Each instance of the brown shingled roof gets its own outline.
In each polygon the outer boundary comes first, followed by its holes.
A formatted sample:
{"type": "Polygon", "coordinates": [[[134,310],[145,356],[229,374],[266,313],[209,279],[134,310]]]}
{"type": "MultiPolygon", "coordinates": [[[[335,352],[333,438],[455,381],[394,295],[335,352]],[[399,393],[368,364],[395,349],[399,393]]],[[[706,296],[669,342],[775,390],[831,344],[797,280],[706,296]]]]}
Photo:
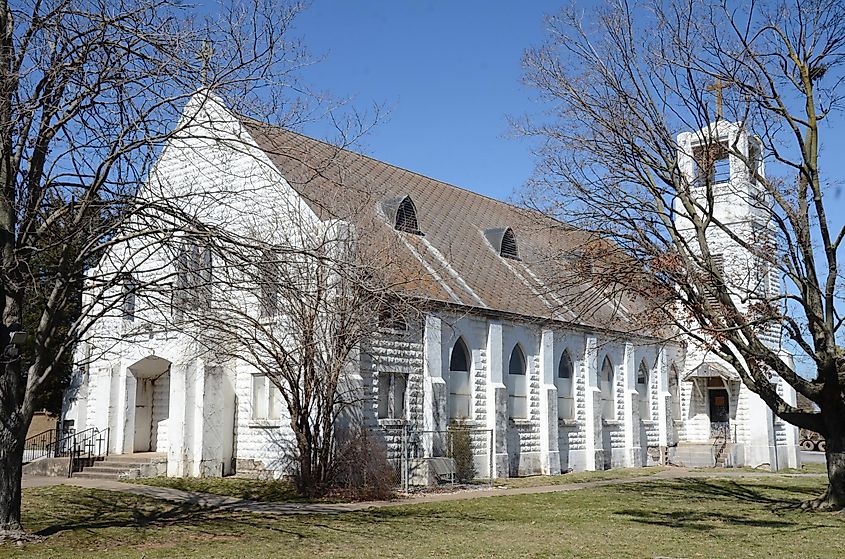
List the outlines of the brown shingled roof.
{"type": "Polygon", "coordinates": [[[569,294],[580,291],[577,296],[569,297],[558,288],[551,288],[553,268],[548,265],[549,256],[578,252],[588,238],[586,234],[536,212],[520,208],[293,132],[243,118],[245,128],[290,184],[321,219],[338,218],[357,224],[365,220],[378,224],[377,236],[401,236],[395,246],[402,252],[401,261],[405,272],[429,279],[414,283],[413,294],[441,302],[547,320],[554,320],[613,330],[633,330],[634,326],[619,305],[586,286],[581,290],[568,287],[569,294]],[[415,203],[421,236],[395,231],[389,214],[406,195],[415,203]],[[521,260],[500,257],[489,238],[500,238],[501,230],[509,227],[515,232],[521,260]]]}

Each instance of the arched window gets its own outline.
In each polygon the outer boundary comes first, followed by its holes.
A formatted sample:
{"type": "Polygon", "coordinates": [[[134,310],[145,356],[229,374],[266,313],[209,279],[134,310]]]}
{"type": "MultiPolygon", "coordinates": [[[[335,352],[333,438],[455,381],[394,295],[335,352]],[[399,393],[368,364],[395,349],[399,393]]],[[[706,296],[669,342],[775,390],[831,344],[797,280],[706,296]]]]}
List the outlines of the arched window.
{"type": "Polygon", "coordinates": [[[453,347],[450,358],[450,371],[456,371],[469,372],[469,362],[470,364],[469,352],[462,338],[458,338],[458,339],[453,347]]]}
{"type": "Polygon", "coordinates": [[[396,212],[395,227],[396,230],[415,234],[421,234],[418,224],[417,213],[415,206],[410,197],[406,196],[399,204],[396,212]]]}
{"type": "Polygon", "coordinates": [[[509,362],[508,375],[509,401],[509,417],[515,419],[528,419],[526,362],[525,355],[518,343],[512,350],[509,362]]]}
{"type": "Polygon", "coordinates": [[[569,419],[574,417],[573,395],[572,390],[573,362],[568,348],[562,354],[558,366],[558,372],[556,380],[556,384],[558,392],[558,417],[562,419],[569,419]]]}
{"type": "Polygon", "coordinates": [[[608,355],[604,357],[600,373],[600,387],[602,403],[602,418],[606,420],[613,420],[617,419],[615,405],[615,379],[614,366],[608,355]]]}
{"type": "Polygon", "coordinates": [[[601,372],[601,380],[604,382],[612,382],[614,375],[614,369],[613,364],[608,355],[604,357],[606,358],[603,360],[601,372]]]}
{"type": "Polygon", "coordinates": [[[525,357],[521,347],[517,344],[512,351],[509,363],[509,375],[526,375],[526,370],[525,357]]]}
{"type": "Polygon", "coordinates": [[[637,371],[636,391],[638,395],[640,420],[651,420],[650,397],[650,375],[644,359],[640,364],[637,371]]]}
{"type": "Polygon", "coordinates": [[[637,385],[648,385],[648,370],[644,360],[640,364],[638,369],[637,376],[637,382],[636,380],[637,385]]]}
{"type": "Polygon", "coordinates": [[[448,383],[449,391],[449,418],[453,420],[470,418],[471,397],[470,368],[471,359],[469,350],[462,338],[458,338],[452,349],[450,358],[448,383]]]}
{"type": "Polygon", "coordinates": [[[502,237],[500,254],[502,257],[519,260],[518,247],[513,229],[507,228],[502,237]]]}
{"type": "Polygon", "coordinates": [[[570,355],[568,349],[563,352],[561,356],[558,367],[558,378],[565,379],[571,379],[573,372],[573,363],[570,355]]]}

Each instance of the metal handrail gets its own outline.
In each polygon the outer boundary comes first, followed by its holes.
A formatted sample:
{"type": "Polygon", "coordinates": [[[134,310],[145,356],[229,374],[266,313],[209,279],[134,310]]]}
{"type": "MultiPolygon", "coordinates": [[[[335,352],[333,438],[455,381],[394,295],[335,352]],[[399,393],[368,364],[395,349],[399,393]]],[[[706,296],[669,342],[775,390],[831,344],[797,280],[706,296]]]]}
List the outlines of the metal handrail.
{"type": "Polygon", "coordinates": [[[108,456],[109,450],[109,440],[110,428],[101,430],[93,427],[80,432],[71,434],[57,441],[57,447],[56,452],[64,456],[69,456],[68,467],[68,477],[72,477],[74,472],[82,469],[82,463],[83,457],[86,462],[92,462],[97,458],[108,456]]]}
{"type": "Polygon", "coordinates": [[[728,444],[730,439],[730,426],[725,425],[713,430],[715,434],[713,446],[713,451],[714,465],[718,465],[719,458],[722,452],[724,451],[728,444]]]}
{"type": "Polygon", "coordinates": [[[23,462],[27,463],[46,456],[49,457],[54,447],[54,443],[58,438],[58,427],[53,429],[47,430],[32,436],[25,439],[24,448],[23,462]]]}
{"type": "Polygon", "coordinates": [[[55,451],[54,456],[59,457],[66,456],[74,446],[75,441],[81,441],[100,431],[95,427],[91,427],[79,432],[74,431],[59,439],[55,443],[55,451]]]}

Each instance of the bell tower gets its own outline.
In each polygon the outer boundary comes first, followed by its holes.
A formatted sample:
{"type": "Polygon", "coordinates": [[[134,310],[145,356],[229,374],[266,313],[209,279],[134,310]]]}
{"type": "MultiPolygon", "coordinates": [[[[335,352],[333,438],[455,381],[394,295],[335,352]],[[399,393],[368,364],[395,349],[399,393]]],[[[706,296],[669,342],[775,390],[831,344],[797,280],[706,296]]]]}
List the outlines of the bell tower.
{"type": "MultiPolygon", "coordinates": [[[[710,265],[721,272],[720,278],[729,293],[734,306],[751,320],[768,317],[771,307],[781,307],[781,285],[772,258],[777,255],[776,230],[773,223],[773,201],[765,187],[765,170],[762,158],[762,142],[739,123],[718,119],[698,131],[681,133],[677,138],[680,194],[673,203],[678,231],[685,239],[691,252],[701,254],[705,246],[711,257],[710,265]],[[692,216],[697,219],[698,229],[693,225],[692,216]]],[[[727,465],[768,463],[774,468],[797,464],[797,430],[776,418],[760,397],[745,387],[738,372],[706,346],[689,340],[682,379],[682,396],[688,411],[683,421],[682,438],[691,443],[684,451],[691,463],[700,459],[696,452],[707,452],[706,459],[727,465]]],[[[757,337],[789,364],[792,356],[782,348],[782,328],[776,320],[763,320],[757,330],[757,337]]],[[[716,286],[702,261],[701,297],[717,314],[721,310],[716,286]]],[[[795,394],[790,386],[775,376],[772,380],[786,401],[795,402],[795,394]]]]}
{"type": "MultiPolygon", "coordinates": [[[[780,281],[767,257],[776,251],[772,221],[772,199],[761,184],[765,179],[765,171],[762,159],[762,143],[741,124],[719,120],[696,132],[685,132],[678,136],[678,161],[682,177],[682,187],[688,189],[696,216],[703,222],[710,221],[705,230],[705,239],[714,264],[721,268],[734,303],[740,312],[748,312],[754,304],[775,300],[780,293],[780,281]],[[732,237],[743,240],[746,246],[732,237]]],[[[677,197],[674,204],[677,227],[695,250],[701,250],[687,210],[677,197]]],[[[780,348],[781,328],[772,323],[760,334],[761,340],[774,349],[780,348]]]]}

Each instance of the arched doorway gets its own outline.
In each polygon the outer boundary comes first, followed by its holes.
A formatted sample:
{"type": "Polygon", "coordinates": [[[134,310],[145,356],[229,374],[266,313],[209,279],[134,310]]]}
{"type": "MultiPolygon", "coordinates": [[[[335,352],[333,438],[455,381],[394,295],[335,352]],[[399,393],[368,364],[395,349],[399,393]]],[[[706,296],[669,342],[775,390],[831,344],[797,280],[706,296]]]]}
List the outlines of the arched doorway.
{"type": "Polygon", "coordinates": [[[134,383],[134,403],[131,421],[127,421],[124,446],[126,451],[135,452],[167,452],[168,422],[170,398],[170,361],[156,356],[148,356],[129,367],[134,383]]]}

